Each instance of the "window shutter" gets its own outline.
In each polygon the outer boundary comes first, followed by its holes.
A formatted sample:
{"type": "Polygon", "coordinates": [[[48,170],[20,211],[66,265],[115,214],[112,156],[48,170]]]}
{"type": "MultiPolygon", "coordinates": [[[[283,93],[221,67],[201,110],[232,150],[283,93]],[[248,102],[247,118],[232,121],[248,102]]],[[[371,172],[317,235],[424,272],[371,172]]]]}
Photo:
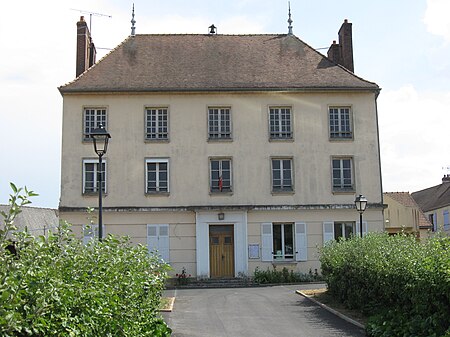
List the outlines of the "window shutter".
{"type": "MultiPolygon", "coordinates": [[[[85,245],[95,238],[98,238],[99,233],[98,230],[98,225],[96,224],[92,224],[88,225],[83,225],[83,244],[85,245]]],[[[105,233],[104,230],[104,225],[102,225],[103,230],[103,234],[105,233]]]]}
{"type": "Polygon", "coordinates": [[[329,241],[334,240],[334,222],[324,222],[323,225],[323,238],[324,244],[329,241]]]}
{"type": "MultiPolygon", "coordinates": [[[[363,236],[365,236],[366,235],[368,231],[368,227],[366,226],[368,226],[366,221],[363,221],[362,224],[363,230],[362,228],[363,232],[363,236]]],[[[360,236],[360,224],[359,220],[356,224],[356,232],[357,236],[360,236]]]]}
{"type": "Polygon", "coordinates": [[[272,223],[262,223],[261,226],[261,231],[262,253],[262,261],[272,261],[273,259],[273,248],[272,227],[272,223]]]}
{"type": "Polygon", "coordinates": [[[168,263],[169,261],[169,225],[160,225],[159,228],[159,236],[158,249],[161,256],[164,262],[168,263]]]}
{"type": "Polygon", "coordinates": [[[156,225],[147,225],[147,244],[149,253],[153,252],[157,250],[158,250],[158,226],[156,225]]]}
{"type": "Polygon", "coordinates": [[[295,235],[296,257],[296,261],[307,261],[307,236],[306,223],[295,223],[295,235]]]}

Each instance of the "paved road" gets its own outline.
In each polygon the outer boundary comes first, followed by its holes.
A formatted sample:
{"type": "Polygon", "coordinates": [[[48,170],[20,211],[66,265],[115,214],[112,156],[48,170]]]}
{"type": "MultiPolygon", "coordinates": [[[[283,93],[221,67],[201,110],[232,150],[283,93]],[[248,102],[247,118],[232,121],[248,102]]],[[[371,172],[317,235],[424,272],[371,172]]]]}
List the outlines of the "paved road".
{"type": "Polygon", "coordinates": [[[278,336],[321,337],[361,337],[366,336],[362,330],[333,315],[294,292],[298,289],[306,289],[306,287],[290,285],[258,288],[196,289],[171,290],[166,292],[165,296],[176,296],[174,310],[169,313],[164,313],[164,318],[173,331],[172,337],[267,337],[278,336]]]}

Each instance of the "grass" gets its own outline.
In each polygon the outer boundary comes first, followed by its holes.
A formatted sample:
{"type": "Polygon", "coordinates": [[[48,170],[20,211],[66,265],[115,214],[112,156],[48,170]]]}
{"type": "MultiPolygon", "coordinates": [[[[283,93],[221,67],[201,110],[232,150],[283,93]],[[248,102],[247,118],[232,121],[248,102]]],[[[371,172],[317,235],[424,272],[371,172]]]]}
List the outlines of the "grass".
{"type": "Polygon", "coordinates": [[[172,311],[175,299],[175,297],[162,297],[161,300],[159,311],[164,312],[170,312],[172,311]]]}
{"type": "Polygon", "coordinates": [[[339,302],[335,299],[328,293],[327,289],[324,288],[322,289],[302,290],[301,292],[307,296],[313,298],[317,301],[329,307],[362,324],[366,325],[367,321],[367,317],[363,315],[360,311],[347,309],[343,304],[339,302]]]}

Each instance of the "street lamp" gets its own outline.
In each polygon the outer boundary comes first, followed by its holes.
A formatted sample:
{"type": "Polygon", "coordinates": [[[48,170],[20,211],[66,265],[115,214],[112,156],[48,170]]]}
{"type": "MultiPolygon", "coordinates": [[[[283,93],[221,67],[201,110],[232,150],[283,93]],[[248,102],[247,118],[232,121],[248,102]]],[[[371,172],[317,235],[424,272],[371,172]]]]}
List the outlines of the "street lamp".
{"type": "Polygon", "coordinates": [[[102,157],[107,151],[108,142],[111,137],[102,124],[100,124],[98,128],[94,129],[90,134],[90,137],[93,139],[94,149],[99,158],[99,161],[97,173],[97,183],[99,194],[99,200],[98,205],[99,209],[98,224],[98,231],[99,241],[101,241],[103,236],[102,219],[102,189],[103,185],[102,172],[102,157]]]}
{"type": "Polygon", "coordinates": [[[365,211],[367,204],[367,200],[364,196],[360,194],[360,195],[356,197],[355,201],[355,205],[357,210],[360,214],[360,231],[361,239],[363,234],[362,216],[364,211],[365,211]]]}

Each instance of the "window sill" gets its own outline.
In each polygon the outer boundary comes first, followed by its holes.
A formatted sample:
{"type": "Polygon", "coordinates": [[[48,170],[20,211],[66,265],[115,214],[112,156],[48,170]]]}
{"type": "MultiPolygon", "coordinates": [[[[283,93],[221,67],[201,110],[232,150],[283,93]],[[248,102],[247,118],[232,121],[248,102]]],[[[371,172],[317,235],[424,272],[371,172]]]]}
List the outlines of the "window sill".
{"type": "Polygon", "coordinates": [[[295,193],[295,191],[293,190],[287,190],[285,191],[272,191],[271,194],[275,196],[278,195],[282,196],[283,195],[294,195],[295,193]]]}
{"type": "Polygon", "coordinates": [[[171,141],[168,139],[149,139],[145,138],[144,141],[146,143],[168,143],[171,141]]]}
{"type": "Polygon", "coordinates": [[[352,137],[333,137],[335,138],[330,137],[329,140],[329,141],[334,142],[347,142],[354,141],[354,138],[352,137]]]}
{"type": "Polygon", "coordinates": [[[294,142],[294,138],[292,137],[290,138],[269,138],[269,142],[294,142]]]}
{"type": "Polygon", "coordinates": [[[212,196],[231,196],[233,195],[233,191],[224,191],[222,192],[209,192],[209,195],[212,196]]]}
{"type": "Polygon", "coordinates": [[[353,189],[349,190],[333,190],[332,193],[336,195],[342,195],[355,194],[355,190],[353,189]]]}
{"type": "Polygon", "coordinates": [[[293,266],[297,265],[297,261],[296,261],[293,259],[288,259],[284,260],[280,259],[278,260],[274,260],[272,261],[272,265],[275,267],[285,265],[283,266],[291,265],[289,266],[293,266]]]}
{"type": "Polygon", "coordinates": [[[219,142],[233,142],[233,139],[231,138],[208,138],[207,141],[208,142],[214,143],[219,142]]]}
{"type": "Polygon", "coordinates": [[[159,196],[168,197],[170,194],[170,192],[146,192],[145,195],[147,197],[161,197],[159,196]]]}
{"type": "MultiPolygon", "coordinates": [[[[87,197],[98,197],[99,193],[98,191],[94,192],[86,192],[82,193],[82,196],[87,197]]],[[[102,197],[105,197],[109,194],[103,191],[102,192],[102,197]]]]}

